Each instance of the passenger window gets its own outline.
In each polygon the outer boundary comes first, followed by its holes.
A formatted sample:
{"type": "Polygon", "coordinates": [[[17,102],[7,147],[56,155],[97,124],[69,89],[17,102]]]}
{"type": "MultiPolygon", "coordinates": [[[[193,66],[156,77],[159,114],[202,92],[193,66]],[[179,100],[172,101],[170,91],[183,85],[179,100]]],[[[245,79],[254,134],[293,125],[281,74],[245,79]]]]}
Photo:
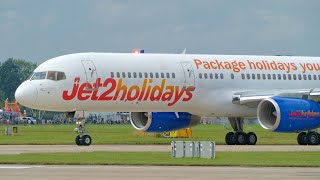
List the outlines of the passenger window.
{"type": "Polygon", "coordinates": [[[57,72],[57,80],[60,81],[58,80],[62,80],[66,79],[65,73],[63,72],[57,72]]]}
{"type": "Polygon", "coordinates": [[[161,78],[164,78],[164,73],[161,73],[161,78]]]}
{"type": "Polygon", "coordinates": [[[298,76],[299,81],[300,80],[302,80],[302,77],[300,73],[298,76]]]}
{"type": "Polygon", "coordinates": [[[218,79],[219,78],[217,73],[215,73],[215,79],[218,79]]]}
{"type": "Polygon", "coordinates": [[[46,74],[48,73],[45,72],[38,72],[34,73],[31,79],[32,80],[38,80],[45,79],[46,78],[46,74]]]}
{"type": "Polygon", "coordinates": [[[202,75],[203,74],[199,73],[199,78],[202,79],[202,75]]]}
{"type": "Polygon", "coordinates": [[[286,74],[283,74],[283,80],[286,80],[286,74]]]}
{"type": "Polygon", "coordinates": [[[170,74],[168,73],[166,73],[166,77],[169,79],[170,78],[170,74]]]}
{"type": "Polygon", "coordinates": [[[231,73],[231,79],[234,79],[234,75],[235,74],[231,73]]]}
{"type": "Polygon", "coordinates": [[[139,72],[139,78],[142,78],[142,74],[143,73],[139,72]]]}
{"type": "Polygon", "coordinates": [[[281,74],[278,74],[278,80],[281,80],[281,74]]]}
{"type": "Polygon", "coordinates": [[[131,78],[131,72],[128,72],[128,78],[131,78]]]}
{"type": "Polygon", "coordinates": [[[308,80],[311,80],[312,79],[311,75],[308,75],[308,80]]]}
{"type": "Polygon", "coordinates": [[[114,76],[114,72],[111,72],[110,75],[113,79],[114,76]]]}
{"type": "Polygon", "coordinates": [[[117,72],[117,78],[120,78],[120,72],[117,72]]]}
{"type": "Polygon", "coordinates": [[[155,73],[155,77],[158,78],[159,78],[159,73],[155,73]]]}
{"type": "Polygon", "coordinates": [[[317,76],[315,75],[313,75],[313,79],[316,80],[317,80],[317,76]]]}
{"type": "Polygon", "coordinates": [[[247,79],[250,79],[250,74],[245,75],[247,76],[247,79]]]}
{"type": "Polygon", "coordinates": [[[175,73],[172,73],[172,77],[174,80],[175,76],[175,73]]]}
{"type": "Polygon", "coordinates": [[[262,79],[266,79],[266,75],[264,74],[262,74],[262,79]]]}
{"type": "Polygon", "coordinates": [[[207,73],[204,73],[204,78],[207,79],[208,77],[207,73]]]}
{"type": "Polygon", "coordinates": [[[245,76],[242,72],[241,77],[243,79],[245,79],[245,76]]]}
{"type": "Polygon", "coordinates": [[[291,74],[288,74],[288,80],[291,80],[291,74]]]}
{"type": "Polygon", "coordinates": [[[137,73],[135,71],[133,74],[134,79],[135,78],[137,78],[137,73]]]}
{"type": "Polygon", "coordinates": [[[307,80],[307,75],[305,73],[303,76],[304,81],[305,80],[307,80]]]}
{"type": "Polygon", "coordinates": [[[293,74],[293,79],[296,80],[297,78],[296,74],[293,74]]]}
{"type": "Polygon", "coordinates": [[[257,74],[257,79],[261,80],[259,79],[261,79],[261,75],[259,74],[257,74]]]}
{"type": "Polygon", "coordinates": [[[220,79],[223,79],[224,77],[222,73],[220,73],[220,79]]]}
{"type": "Polygon", "coordinates": [[[320,75],[318,75],[318,80],[320,80],[320,75]]]}
{"type": "Polygon", "coordinates": [[[255,79],[255,74],[252,74],[252,79],[255,79]]]}
{"type": "Polygon", "coordinates": [[[145,78],[148,78],[148,73],[145,72],[144,75],[145,78]]]}
{"type": "Polygon", "coordinates": [[[213,75],[214,74],[210,73],[210,79],[213,79],[213,75]]]}
{"type": "Polygon", "coordinates": [[[153,73],[150,73],[150,78],[153,78],[153,73]]]}
{"type": "Polygon", "coordinates": [[[125,72],[122,72],[122,77],[125,78],[126,76],[125,72]]]}
{"type": "Polygon", "coordinates": [[[271,74],[267,74],[268,79],[270,80],[271,78],[271,74]]]}
{"type": "Polygon", "coordinates": [[[272,74],[273,80],[276,80],[276,74],[272,74]]]}

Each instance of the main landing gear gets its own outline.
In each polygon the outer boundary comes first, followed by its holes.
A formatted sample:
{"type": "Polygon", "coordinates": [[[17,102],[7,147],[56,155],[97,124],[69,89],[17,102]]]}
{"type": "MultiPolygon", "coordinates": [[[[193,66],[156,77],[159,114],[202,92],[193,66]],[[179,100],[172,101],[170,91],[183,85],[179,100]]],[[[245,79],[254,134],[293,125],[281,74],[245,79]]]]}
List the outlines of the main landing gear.
{"type": "Polygon", "coordinates": [[[78,127],[74,129],[74,132],[78,133],[80,135],[77,135],[75,139],[75,143],[79,146],[89,146],[92,142],[92,138],[87,133],[84,126],[85,126],[85,118],[80,118],[82,119],[77,119],[76,125],[77,123],[78,127]]]}
{"type": "Polygon", "coordinates": [[[312,131],[307,133],[305,132],[300,132],[297,137],[297,140],[299,145],[319,145],[320,143],[320,135],[316,132],[312,131]]]}
{"type": "Polygon", "coordinates": [[[247,133],[243,132],[243,119],[241,118],[228,118],[229,121],[234,131],[235,132],[228,132],[226,135],[225,140],[226,144],[231,145],[255,145],[257,141],[257,137],[255,133],[253,132],[251,132],[247,133]]]}

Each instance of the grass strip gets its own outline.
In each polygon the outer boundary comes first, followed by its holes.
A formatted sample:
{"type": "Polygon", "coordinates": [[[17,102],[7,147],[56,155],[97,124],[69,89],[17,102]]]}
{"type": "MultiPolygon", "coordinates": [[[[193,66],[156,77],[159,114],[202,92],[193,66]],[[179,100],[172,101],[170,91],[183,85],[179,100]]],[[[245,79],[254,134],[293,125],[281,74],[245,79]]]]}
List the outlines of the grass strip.
{"type": "MultiPolygon", "coordinates": [[[[130,125],[90,125],[92,124],[86,126],[88,132],[93,139],[93,144],[170,144],[171,141],[176,140],[201,141],[214,141],[218,144],[225,144],[225,136],[227,132],[232,131],[230,128],[226,130],[222,125],[200,125],[193,128],[193,138],[189,139],[179,138],[167,138],[150,134],[145,134],[137,131],[130,125]]],[[[77,126],[73,125],[18,125],[18,134],[11,136],[5,136],[4,130],[5,130],[4,126],[0,126],[0,144],[21,145],[54,145],[61,144],[59,145],[74,144],[76,134],[72,130],[77,126]]],[[[267,131],[260,127],[260,125],[250,124],[245,124],[245,132],[254,132],[258,135],[258,140],[257,144],[262,145],[268,145],[275,144],[282,145],[297,144],[297,133],[275,133],[267,131]]]]}
{"type": "Polygon", "coordinates": [[[320,167],[320,152],[218,152],[216,159],[185,158],[171,158],[169,152],[78,152],[76,153],[43,153],[31,154],[9,155],[0,155],[0,164],[26,164],[49,165],[145,165],[168,166],[238,166],[261,167],[320,167]]]}

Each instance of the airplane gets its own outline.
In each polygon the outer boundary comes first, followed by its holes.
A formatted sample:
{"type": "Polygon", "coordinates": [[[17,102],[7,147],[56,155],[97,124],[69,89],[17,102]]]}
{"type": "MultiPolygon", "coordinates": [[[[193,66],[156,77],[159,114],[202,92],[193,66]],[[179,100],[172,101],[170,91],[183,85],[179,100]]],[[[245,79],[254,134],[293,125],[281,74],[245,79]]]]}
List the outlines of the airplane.
{"type": "Polygon", "coordinates": [[[265,129],[273,132],[292,133],[298,133],[297,142],[301,145],[318,145],[320,141],[316,130],[320,125],[320,86],[320,58],[316,57],[282,56],[226,55],[176,54],[107,53],[87,52],[65,55],[47,60],[35,69],[32,76],[18,87],[15,93],[15,98],[20,104],[35,109],[64,112],[70,117],[76,117],[78,126],[75,130],[78,134],[75,141],[77,145],[89,146],[93,140],[85,129],[85,114],[90,111],[97,112],[130,112],[130,122],[135,129],[146,132],[167,132],[199,125],[201,116],[216,117],[227,117],[233,130],[225,135],[225,142],[229,145],[255,145],[258,138],[254,132],[243,132],[243,119],[257,117],[260,125],[265,129]]]}

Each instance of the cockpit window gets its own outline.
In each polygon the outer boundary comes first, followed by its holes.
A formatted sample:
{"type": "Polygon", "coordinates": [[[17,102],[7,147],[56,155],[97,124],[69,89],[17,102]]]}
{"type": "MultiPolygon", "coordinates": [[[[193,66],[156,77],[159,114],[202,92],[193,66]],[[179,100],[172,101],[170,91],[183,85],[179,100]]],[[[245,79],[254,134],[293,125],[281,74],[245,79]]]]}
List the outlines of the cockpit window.
{"type": "Polygon", "coordinates": [[[39,80],[47,78],[46,77],[46,72],[35,72],[32,77],[31,80],[39,80]]]}
{"type": "Polygon", "coordinates": [[[60,81],[58,80],[62,80],[66,79],[65,73],[63,72],[57,72],[57,80],[60,81]]]}
{"type": "Polygon", "coordinates": [[[56,81],[62,80],[66,79],[65,73],[64,72],[54,71],[50,71],[46,72],[36,72],[31,76],[30,80],[37,80],[48,79],[56,81]]]}
{"type": "Polygon", "coordinates": [[[52,80],[57,81],[61,80],[66,79],[65,73],[64,72],[52,71],[48,71],[47,78],[48,79],[52,80]]]}
{"type": "Polygon", "coordinates": [[[56,80],[57,79],[56,74],[56,72],[54,71],[48,71],[47,78],[48,79],[52,80],[56,80]]]}

